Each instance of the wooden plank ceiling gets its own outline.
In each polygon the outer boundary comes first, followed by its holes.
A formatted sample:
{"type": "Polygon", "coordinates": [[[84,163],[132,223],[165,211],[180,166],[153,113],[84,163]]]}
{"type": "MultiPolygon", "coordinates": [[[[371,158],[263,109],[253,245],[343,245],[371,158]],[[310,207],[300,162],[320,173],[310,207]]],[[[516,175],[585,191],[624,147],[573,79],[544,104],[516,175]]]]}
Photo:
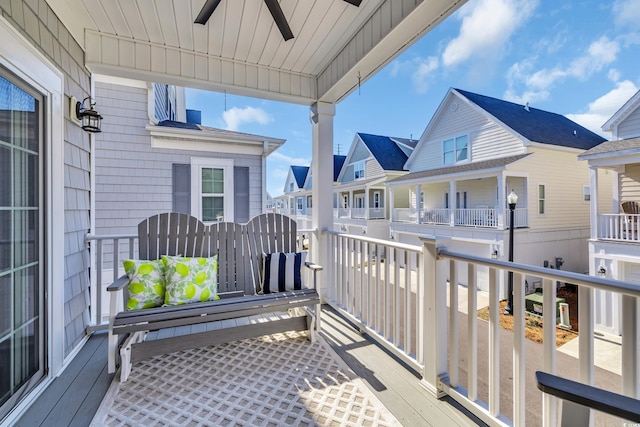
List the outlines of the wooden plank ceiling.
{"type": "Polygon", "coordinates": [[[94,72],[111,75],[233,93],[306,104],[318,101],[337,102],[349,93],[421,36],[458,8],[466,0],[365,0],[357,7],[343,0],[280,0],[279,4],[295,38],[284,40],[264,0],[222,0],[204,26],[193,22],[207,0],[46,0],[85,50],[86,65],[94,72]]]}

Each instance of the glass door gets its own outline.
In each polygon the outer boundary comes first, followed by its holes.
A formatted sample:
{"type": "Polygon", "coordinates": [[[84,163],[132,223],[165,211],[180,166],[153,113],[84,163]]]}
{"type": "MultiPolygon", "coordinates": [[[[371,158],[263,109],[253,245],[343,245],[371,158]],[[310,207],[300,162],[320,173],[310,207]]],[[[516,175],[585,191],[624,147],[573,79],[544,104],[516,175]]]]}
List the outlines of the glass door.
{"type": "Polygon", "coordinates": [[[44,377],[46,370],[45,310],[44,243],[43,191],[44,187],[43,140],[43,98],[0,66],[0,420],[44,377]]]}

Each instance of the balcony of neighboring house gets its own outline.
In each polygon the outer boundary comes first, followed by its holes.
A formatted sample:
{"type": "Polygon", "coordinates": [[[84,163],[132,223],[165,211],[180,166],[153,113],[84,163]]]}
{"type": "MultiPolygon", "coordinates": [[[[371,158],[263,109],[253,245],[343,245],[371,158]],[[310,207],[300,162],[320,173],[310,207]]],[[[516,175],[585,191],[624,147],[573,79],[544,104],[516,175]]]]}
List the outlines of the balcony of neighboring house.
{"type": "MultiPolygon", "coordinates": [[[[495,177],[472,180],[463,180],[452,183],[419,184],[410,189],[407,197],[394,197],[394,206],[391,210],[391,222],[448,227],[471,227],[503,230],[510,228],[510,211],[505,203],[499,203],[498,199],[506,200],[506,189],[502,198],[498,193],[498,181],[495,177]]],[[[529,209],[526,203],[527,197],[520,197],[520,201],[514,211],[514,228],[528,227],[528,213],[529,209]]],[[[505,188],[513,189],[522,196],[526,194],[526,178],[513,178],[506,179],[505,188]]],[[[395,188],[391,190],[394,194],[402,189],[395,188]]]]}
{"type": "Polygon", "coordinates": [[[334,209],[334,217],[338,219],[371,220],[382,220],[387,219],[387,210],[385,206],[385,188],[368,188],[363,190],[340,191],[338,194],[339,207],[334,209]]]}
{"type": "MultiPolygon", "coordinates": [[[[592,237],[600,241],[615,243],[640,243],[640,163],[633,163],[629,164],[621,164],[604,168],[609,173],[617,174],[617,193],[610,199],[602,196],[603,191],[602,184],[599,189],[596,178],[594,187],[600,190],[589,196],[594,198],[591,208],[591,218],[593,233],[592,237]]],[[[592,168],[592,178],[596,169],[592,168]]]]}

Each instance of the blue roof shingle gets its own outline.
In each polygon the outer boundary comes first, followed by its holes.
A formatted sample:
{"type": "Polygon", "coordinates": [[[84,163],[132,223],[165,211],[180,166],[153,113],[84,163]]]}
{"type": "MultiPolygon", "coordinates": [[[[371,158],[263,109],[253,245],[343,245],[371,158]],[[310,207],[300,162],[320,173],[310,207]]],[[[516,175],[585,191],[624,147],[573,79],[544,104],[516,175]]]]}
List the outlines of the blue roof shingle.
{"type": "Polygon", "coordinates": [[[334,174],[334,182],[338,180],[338,177],[340,173],[346,159],[346,156],[342,155],[335,155],[333,156],[334,164],[334,170],[333,168],[334,174]]]}
{"type": "Polygon", "coordinates": [[[291,169],[297,184],[298,188],[302,189],[304,186],[305,181],[309,170],[309,166],[291,166],[291,169]]]}
{"type": "Polygon", "coordinates": [[[362,133],[358,133],[360,138],[380,165],[385,171],[402,171],[406,162],[408,157],[398,145],[390,137],[362,133]]]}
{"type": "Polygon", "coordinates": [[[477,105],[527,139],[533,142],[587,150],[607,140],[562,115],[530,107],[526,108],[522,105],[462,90],[455,88],[456,91],[477,105]]]}

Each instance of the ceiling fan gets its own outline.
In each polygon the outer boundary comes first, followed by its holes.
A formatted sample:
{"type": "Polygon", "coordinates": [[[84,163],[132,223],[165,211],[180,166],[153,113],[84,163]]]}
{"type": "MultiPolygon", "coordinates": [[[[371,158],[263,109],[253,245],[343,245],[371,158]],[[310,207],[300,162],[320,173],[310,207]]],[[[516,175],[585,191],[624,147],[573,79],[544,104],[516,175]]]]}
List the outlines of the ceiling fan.
{"type": "MultiPolygon", "coordinates": [[[[294,37],[294,36],[281,8],[278,0],[264,0],[285,41],[286,41],[294,37]]],[[[222,0],[206,0],[206,1],[194,22],[195,23],[205,25],[221,1],[222,0]]],[[[357,7],[361,4],[362,0],[342,0],[357,7]]]]}

